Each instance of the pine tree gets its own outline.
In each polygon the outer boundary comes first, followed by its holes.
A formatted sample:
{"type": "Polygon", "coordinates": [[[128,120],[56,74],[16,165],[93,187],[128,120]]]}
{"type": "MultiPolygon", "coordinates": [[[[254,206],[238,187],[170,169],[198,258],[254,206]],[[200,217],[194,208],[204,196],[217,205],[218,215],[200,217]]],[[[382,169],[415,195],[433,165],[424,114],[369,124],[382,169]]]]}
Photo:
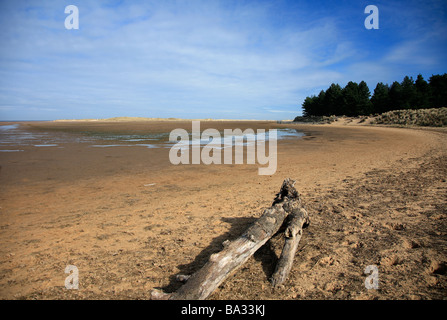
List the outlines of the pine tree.
{"type": "Polygon", "coordinates": [[[419,109],[426,108],[430,108],[430,99],[431,95],[430,88],[429,84],[426,82],[421,74],[419,74],[416,81],[415,82],[416,94],[415,103],[415,107],[419,109]]]}
{"type": "Polygon", "coordinates": [[[381,113],[386,112],[391,110],[390,105],[390,100],[389,93],[390,89],[388,85],[384,84],[381,82],[379,82],[374,90],[374,93],[371,99],[371,101],[373,105],[373,113],[381,113]]]}
{"type": "Polygon", "coordinates": [[[398,110],[403,108],[403,102],[402,87],[400,83],[396,81],[394,81],[390,88],[389,94],[390,102],[390,110],[398,110]]]}
{"type": "Polygon", "coordinates": [[[312,97],[306,97],[305,100],[302,105],[303,109],[303,115],[306,116],[311,116],[315,115],[316,110],[315,109],[317,102],[318,97],[314,96],[310,96],[312,97]]]}
{"type": "Polygon", "coordinates": [[[302,105],[303,109],[303,115],[306,116],[320,116],[324,115],[325,110],[324,101],[325,95],[325,91],[321,90],[318,96],[316,96],[306,97],[306,98],[302,105]]]}
{"type": "Polygon", "coordinates": [[[342,113],[347,116],[354,116],[358,114],[359,89],[359,85],[355,82],[350,81],[345,87],[342,91],[342,97],[343,101],[342,108],[342,113]]]}
{"type": "Polygon", "coordinates": [[[322,116],[326,115],[327,112],[325,104],[325,91],[323,90],[321,90],[318,96],[316,107],[316,114],[314,114],[318,116],[322,116]]]}
{"type": "Polygon", "coordinates": [[[325,108],[326,110],[325,115],[329,116],[332,115],[341,115],[342,101],[342,88],[337,84],[332,83],[330,87],[326,90],[324,100],[325,108]]]}
{"type": "Polygon", "coordinates": [[[372,106],[370,99],[371,94],[369,89],[365,81],[361,81],[358,88],[359,92],[359,99],[357,109],[357,115],[367,115],[371,114],[373,109],[372,106]]]}
{"type": "Polygon", "coordinates": [[[402,89],[401,104],[402,102],[401,108],[404,109],[408,109],[415,108],[416,106],[416,90],[413,78],[411,77],[405,76],[401,84],[402,89]]]}
{"type": "Polygon", "coordinates": [[[429,84],[431,89],[431,107],[437,108],[442,107],[447,107],[447,73],[443,75],[432,75],[429,80],[429,84]]]}

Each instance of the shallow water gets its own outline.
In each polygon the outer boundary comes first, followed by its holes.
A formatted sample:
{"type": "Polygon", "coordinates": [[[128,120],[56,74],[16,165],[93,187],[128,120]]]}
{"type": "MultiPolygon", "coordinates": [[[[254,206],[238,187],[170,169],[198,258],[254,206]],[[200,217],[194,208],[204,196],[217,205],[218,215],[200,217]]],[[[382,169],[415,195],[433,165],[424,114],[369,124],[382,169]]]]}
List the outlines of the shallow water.
{"type": "Polygon", "coordinates": [[[0,151],[5,152],[10,152],[12,147],[30,146],[39,147],[59,147],[62,143],[92,142],[90,138],[77,135],[73,135],[66,133],[59,133],[35,131],[27,130],[22,126],[18,124],[11,125],[0,125],[0,151]]]}
{"type": "MultiPolygon", "coordinates": [[[[191,132],[188,132],[188,139],[182,140],[173,134],[173,141],[169,140],[170,132],[162,133],[132,134],[120,134],[104,132],[92,132],[72,133],[59,131],[55,132],[28,130],[19,124],[12,124],[10,125],[0,125],[0,152],[16,152],[23,151],[19,147],[28,146],[39,148],[51,147],[54,148],[63,148],[65,143],[86,143],[90,147],[102,148],[121,147],[169,148],[174,146],[184,148],[189,145],[198,145],[203,146],[207,145],[214,148],[222,148],[239,145],[246,146],[261,141],[268,141],[270,138],[269,130],[265,131],[261,130],[243,135],[231,134],[226,135],[220,131],[218,135],[213,137],[199,138],[193,137],[191,132]]],[[[285,128],[283,129],[276,129],[277,140],[299,138],[305,134],[295,129],[285,128]]]]}

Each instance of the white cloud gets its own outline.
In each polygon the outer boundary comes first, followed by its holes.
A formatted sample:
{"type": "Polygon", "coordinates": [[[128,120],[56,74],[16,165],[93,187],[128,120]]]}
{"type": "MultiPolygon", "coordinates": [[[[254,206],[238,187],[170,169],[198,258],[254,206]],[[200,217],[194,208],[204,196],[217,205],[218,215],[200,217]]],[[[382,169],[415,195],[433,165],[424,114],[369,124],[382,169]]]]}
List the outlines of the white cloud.
{"type": "Polygon", "coordinates": [[[384,63],[405,64],[409,64],[422,67],[425,66],[434,66],[440,63],[439,58],[432,47],[429,42],[423,39],[415,39],[417,40],[406,41],[395,46],[383,59],[384,63]]]}

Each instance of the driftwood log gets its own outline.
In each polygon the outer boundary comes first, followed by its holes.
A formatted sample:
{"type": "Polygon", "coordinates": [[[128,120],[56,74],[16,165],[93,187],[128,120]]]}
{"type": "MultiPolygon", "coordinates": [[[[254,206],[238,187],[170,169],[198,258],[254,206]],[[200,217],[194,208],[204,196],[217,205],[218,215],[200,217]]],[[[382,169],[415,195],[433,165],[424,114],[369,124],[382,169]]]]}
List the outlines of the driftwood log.
{"type": "Polygon", "coordinates": [[[289,220],[284,234],[285,236],[285,243],[280,257],[277,263],[276,268],[271,278],[271,282],[274,287],[281,285],[287,278],[290,271],[292,267],[294,257],[300,240],[302,236],[302,232],[303,228],[309,224],[309,217],[307,211],[302,207],[298,208],[295,208],[289,216],[289,220]]]}
{"type": "Polygon", "coordinates": [[[283,183],[280,191],[276,196],[271,207],[264,210],[262,215],[238,238],[233,241],[225,241],[223,250],[210,256],[209,261],[199,270],[191,276],[180,276],[186,283],[174,293],[165,293],[159,290],[152,290],[151,299],[176,300],[201,300],[205,299],[233,272],[242,265],[279,230],[288,216],[290,216],[286,230],[286,244],[280,257],[278,265],[272,278],[274,285],[278,285],[285,280],[291,268],[295,252],[302,233],[302,227],[309,223],[307,212],[302,208],[299,195],[294,186],[295,181],[286,178],[283,183]]]}

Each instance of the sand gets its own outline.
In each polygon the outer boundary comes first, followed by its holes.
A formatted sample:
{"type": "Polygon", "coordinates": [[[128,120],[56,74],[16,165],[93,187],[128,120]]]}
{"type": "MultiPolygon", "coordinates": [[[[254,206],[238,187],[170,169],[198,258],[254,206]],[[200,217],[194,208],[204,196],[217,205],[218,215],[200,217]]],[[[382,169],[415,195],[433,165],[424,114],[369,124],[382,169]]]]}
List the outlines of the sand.
{"type": "MultiPolygon", "coordinates": [[[[135,147],[93,148],[87,143],[64,142],[63,148],[23,146],[24,152],[0,153],[0,299],[148,299],[153,287],[172,292],[182,284],[175,281],[175,274],[189,274],[199,269],[213,252],[219,251],[224,240],[237,238],[269,205],[286,177],[293,178],[311,217],[311,225],[304,231],[289,279],[280,288],[272,289],[268,281],[283,244],[282,234],[275,236],[214,292],[209,299],[441,299],[447,297],[446,261],[447,257],[447,141],[445,132],[336,124],[330,125],[291,125],[307,134],[304,138],[278,141],[278,171],[272,176],[258,176],[258,165],[172,165],[168,158],[169,149],[135,147]],[[79,272],[79,290],[65,289],[65,267],[75,265],[79,272]],[[367,290],[365,269],[370,264],[378,267],[379,288],[367,290]]],[[[50,132],[55,135],[81,135],[81,131],[110,131],[122,133],[165,132],[181,126],[191,131],[190,121],[108,122],[58,122],[24,123],[31,130],[50,132]]],[[[213,122],[201,122],[203,128],[275,128],[288,127],[272,122],[213,122]]]]}

